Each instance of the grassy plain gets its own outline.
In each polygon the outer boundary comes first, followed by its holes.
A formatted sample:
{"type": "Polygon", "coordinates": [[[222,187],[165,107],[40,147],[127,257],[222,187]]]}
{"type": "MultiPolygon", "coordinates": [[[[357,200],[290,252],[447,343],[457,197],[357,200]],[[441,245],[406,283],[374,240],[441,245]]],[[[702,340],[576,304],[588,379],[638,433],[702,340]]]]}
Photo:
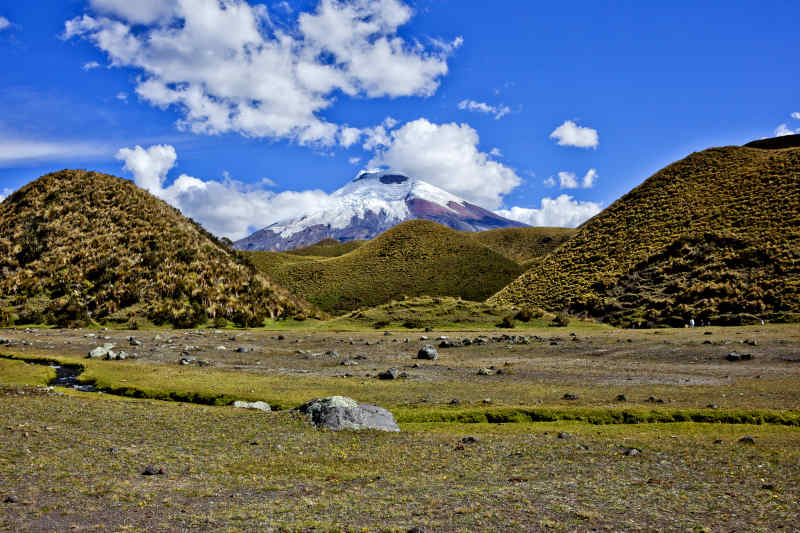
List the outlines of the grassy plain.
{"type": "Polygon", "coordinates": [[[11,496],[15,503],[0,503],[1,531],[171,531],[183,529],[223,531],[405,531],[417,525],[431,531],[651,531],[761,531],[790,530],[798,521],[800,474],[800,329],[795,326],[646,330],[622,330],[578,324],[566,328],[530,327],[505,330],[482,328],[442,331],[353,329],[215,330],[172,331],[4,330],[0,353],[18,360],[0,359],[0,500],[11,496]],[[317,431],[291,409],[313,397],[341,394],[391,409],[401,426],[401,434],[317,431]],[[83,365],[82,379],[108,391],[103,394],[40,388],[52,374],[50,367],[20,362],[40,358],[83,365]],[[454,340],[483,336],[501,339],[486,345],[439,349],[438,361],[417,361],[416,350],[443,334],[454,340]],[[84,360],[87,350],[106,341],[138,354],[135,361],[84,360]],[[265,400],[279,411],[265,414],[225,406],[234,399],[265,400]],[[408,379],[378,380],[375,374],[391,366],[408,373],[408,379]],[[186,349],[209,366],[179,365],[177,360],[186,349]],[[754,359],[735,363],[724,360],[729,351],[753,353],[754,359]],[[163,475],[142,476],[147,465],[165,469],[163,475]],[[530,344],[513,344],[505,335],[527,336],[530,344]],[[127,349],[130,334],[144,344],[127,349]],[[479,376],[479,368],[502,372],[479,376]]]}

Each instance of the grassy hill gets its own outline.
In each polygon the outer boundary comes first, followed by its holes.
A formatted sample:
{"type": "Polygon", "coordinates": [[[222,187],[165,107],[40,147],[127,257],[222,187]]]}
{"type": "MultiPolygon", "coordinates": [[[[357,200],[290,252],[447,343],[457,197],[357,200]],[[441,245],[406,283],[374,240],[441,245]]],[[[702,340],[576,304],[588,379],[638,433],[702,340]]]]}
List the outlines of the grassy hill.
{"type": "Polygon", "coordinates": [[[338,257],[356,249],[363,245],[365,241],[356,241],[340,242],[335,239],[329,238],[312,245],[305,247],[287,251],[284,253],[300,256],[329,257],[338,257]]]}
{"type": "Polygon", "coordinates": [[[230,249],[177,210],[126,180],[102,174],[77,170],[65,170],[44,176],[27,185],[0,203],[0,324],[41,323],[69,326],[108,321],[131,324],[139,320],[188,328],[212,319],[225,319],[241,325],[258,325],[268,317],[289,316],[314,312],[310,306],[258,272],[244,256],[230,249]]]}
{"type": "Polygon", "coordinates": [[[537,306],[551,310],[570,308],[573,312],[586,313],[619,325],[685,324],[691,317],[700,322],[725,323],[751,322],[763,318],[770,320],[800,320],[800,174],[800,148],[769,150],[747,147],[722,147],[695,153],[661,170],[579,229],[578,233],[554,253],[535,261],[527,272],[489,300],[496,304],[537,306]]]}
{"type": "Polygon", "coordinates": [[[485,246],[523,265],[539,257],[546,255],[575,235],[577,230],[568,228],[536,227],[526,228],[504,228],[473,233],[464,232],[469,236],[485,246]]]}
{"type": "Polygon", "coordinates": [[[364,307],[371,307],[408,296],[451,296],[478,301],[485,299],[522,273],[524,269],[517,263],[477,242],[469,236],[433,222],[422,220],[413,220],[394,227],[376,238],[341,256],[325,258],[270,252],[248,252],[249,256],[255,265],[278,282],[327,311],[341,313],[364,307]]]}

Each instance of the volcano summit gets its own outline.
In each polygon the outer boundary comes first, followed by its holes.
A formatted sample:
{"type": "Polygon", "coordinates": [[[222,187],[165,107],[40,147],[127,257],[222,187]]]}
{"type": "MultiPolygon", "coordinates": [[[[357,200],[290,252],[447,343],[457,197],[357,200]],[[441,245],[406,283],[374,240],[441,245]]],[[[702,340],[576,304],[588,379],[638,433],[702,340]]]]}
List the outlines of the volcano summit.
{"type": "Polygon", "coordinates": [[[398,224],[412,219],[424,219],[434,221],[457,230],[476,231],[512,227],[526,227],[525,224],[507,219],[466,201],[431,184],[393,171],[362,171],[349,183],[332,194],[327,202],[317,211],[270,225],[235,243],[235,247],[242,250],[260,250],[283,251],[311,245],[327,238],[332,238],[341,241],[368,240],[398,224]]]}

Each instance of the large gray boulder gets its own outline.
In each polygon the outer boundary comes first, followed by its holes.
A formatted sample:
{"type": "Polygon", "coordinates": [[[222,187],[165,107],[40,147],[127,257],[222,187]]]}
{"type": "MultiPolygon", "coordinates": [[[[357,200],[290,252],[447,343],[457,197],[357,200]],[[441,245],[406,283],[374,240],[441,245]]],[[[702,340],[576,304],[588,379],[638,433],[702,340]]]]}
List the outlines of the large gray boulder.
{"type": "Polygon", "coordinates": [[[334,396],[329,398],[315,399],[299,407],[298,410],[308,416],[315,427],[336,430],[357,430],[372,429],[386,431],[399,432],[400,430],[392,414],[387,410],[374,405],[361,404],[350,398],[339,396],[334,396]]]}

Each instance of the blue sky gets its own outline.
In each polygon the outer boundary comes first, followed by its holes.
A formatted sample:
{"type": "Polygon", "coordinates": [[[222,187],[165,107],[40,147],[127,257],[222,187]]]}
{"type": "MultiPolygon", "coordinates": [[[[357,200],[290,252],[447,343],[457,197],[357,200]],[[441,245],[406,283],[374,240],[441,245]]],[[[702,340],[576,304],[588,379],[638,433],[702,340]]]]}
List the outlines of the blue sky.
{"type": "Polygon", "coordinates": [[[337,0],[245,2],[241,0],[44,0],[0,3],[0,196],[46,173],[64,168],[87,168],[129,178],[178,207],[216,233],[236,238],[284,217],[314,208],[365,166],[384,164],[416,175],[476,203],[533,224],[575,225],[605,207],[663,166],[696,150],[800,131],[797,28],[800,6],[797,2],[671,2],[655,8],[648,2],[597,3],[488,2],[476,0],[337,0]]]}

